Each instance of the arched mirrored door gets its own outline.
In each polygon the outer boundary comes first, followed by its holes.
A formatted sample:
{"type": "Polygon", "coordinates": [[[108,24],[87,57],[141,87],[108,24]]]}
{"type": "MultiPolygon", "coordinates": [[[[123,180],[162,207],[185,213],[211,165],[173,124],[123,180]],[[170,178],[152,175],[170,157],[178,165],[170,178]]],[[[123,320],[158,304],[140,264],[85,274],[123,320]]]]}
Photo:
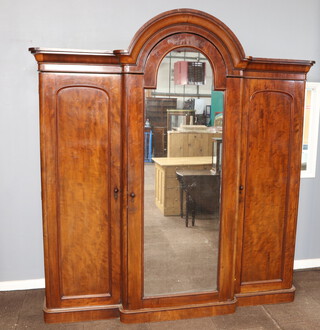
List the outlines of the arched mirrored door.
{"type": "Polygon", "coordinates": [[[184,47],[173,50],[164,57],[158,70],[156,89],[145,89],[144,134],[144,293],[146,297],[181,293],[210,292],[217,290],[220,225],[220,205],[223,113],[224,103],[224,92],[214,91],[214,82],[212,68],[208,59],[198,50],[184,47]]]}

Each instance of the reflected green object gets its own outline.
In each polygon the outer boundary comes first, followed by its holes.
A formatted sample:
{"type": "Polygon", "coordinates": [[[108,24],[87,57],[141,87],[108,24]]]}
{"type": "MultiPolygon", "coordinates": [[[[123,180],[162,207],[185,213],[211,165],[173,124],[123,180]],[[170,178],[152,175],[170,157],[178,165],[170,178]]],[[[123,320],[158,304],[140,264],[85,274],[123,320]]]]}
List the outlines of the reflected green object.
{"type": "Polygon", "coordinates": [[[210,126],[212,126],[214,121],[214,119],[217,113],[219,113],[223,112],[224,106],[224,92],[220,91],[212,91],[211,98],[211,109],[210,122],[210,126]]]}

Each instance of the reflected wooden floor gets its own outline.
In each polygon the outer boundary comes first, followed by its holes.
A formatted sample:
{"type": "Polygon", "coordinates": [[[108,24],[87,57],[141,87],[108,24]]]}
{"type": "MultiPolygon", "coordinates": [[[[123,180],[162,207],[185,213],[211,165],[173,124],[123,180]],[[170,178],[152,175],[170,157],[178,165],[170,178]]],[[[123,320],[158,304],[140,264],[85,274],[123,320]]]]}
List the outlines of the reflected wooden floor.
{"type": "Polygon", "coordinates": [[[144,229],[145,241],[144,243],[145,273],[144,291],[146,296],[160,295],[174,293],[181,293],[205,291],[212,291],[216,289],[217,283],[217,266],[219,234],[219,217],[216,215],[197,215],[196,218],[195,226],[186,228],[184,219],[179,216],[163,216],[161,212],[155,204],[154,185],[154,164],[147,164],[145,167],[145,207],[144,218],[145,224],[144,229]]]}

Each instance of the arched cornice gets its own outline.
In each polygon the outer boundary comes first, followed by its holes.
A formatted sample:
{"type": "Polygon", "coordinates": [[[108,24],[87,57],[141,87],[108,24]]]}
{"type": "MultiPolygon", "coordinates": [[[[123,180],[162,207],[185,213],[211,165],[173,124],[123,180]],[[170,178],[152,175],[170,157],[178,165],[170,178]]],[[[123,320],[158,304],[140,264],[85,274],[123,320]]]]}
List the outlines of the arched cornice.
{"type": "Polygon", "coordinates": [[[148,57],[156,46],[163,40],[172,36],[186,33],[203,38],[214,47],[221,56],[224,63],[226,76],[241,77],[254,77],[261,76],[268,77],[273,76],[277,71],[279,79],[293,79],[304,80],[306,74],[314,63],[313,61],[287,60],[246,57],[240,42],[230,29],[218,19],[206,13],[192,9],[177,9],[162,13],[150,20],[139,29],[127,50],[103,51],[70,50],[58,49],[30,48],[39,64],[39,70],[43,72],[47,71],[52,72],[93,72],[106,73],[110,72],[133,73],[144,73],[148,57]]]}
{"type": "Polygon", "coordinates": [[[231,62],[232,67],[239,67],[239,65],[244,58],[245,54],[240,42],[234,34],[226,25],[216,18],[206,13],[192,9],[176,9],[160,14],[149,21],[141,27],[135,35],[127,51],[115,51],[115,54],[120,57],[122,63],[133,64],[137,64],[145,60],[140,58],[147,55],[156,44],[158,42],[169,35],[188,32],[196,34],[208,39],[214,44],[225,59],[226,62],[231,62]]]}

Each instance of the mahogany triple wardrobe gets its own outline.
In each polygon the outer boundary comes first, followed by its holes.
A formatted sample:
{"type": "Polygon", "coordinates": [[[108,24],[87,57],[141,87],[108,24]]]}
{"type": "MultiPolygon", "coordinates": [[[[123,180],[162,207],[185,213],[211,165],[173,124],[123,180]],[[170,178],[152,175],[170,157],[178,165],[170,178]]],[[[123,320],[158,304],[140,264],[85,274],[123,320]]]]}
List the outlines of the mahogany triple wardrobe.
{"type": "MultiPolygon", "coordinates": [[[[163,13],[148,21],[136,34],[127,50],[94,51],[30,48],[38,63],[39,76],[42,197],[46,295],[44,311],[45,322],[74,322],[118,317],[125,323],[146,322],[209,316],[235,312],[237,306],[291,302],[294,298],[295,289],[292,284],[301,156],[304,99],[306,75],[314,62],[246,57],[240,42],[229,28],[215,17],[197,10],[181,9],[163,13]],[[158,89],[158,71],[171,61],[187,61],[195,52],[211,71],[212,91],[223,92],[223,126],[219,132],[212,127],[204,128],[220,134],[222,142],[220,179],[211,181],[220,183],[219,211],[209,219],[197,211],[195,225],[187,227],[179,215],[171,214],[164,216],[156,205],[154,194],[154,162],[148,164],[144,162],[146,122],[145,103],[152,97],[177,98],[177,108],[184,108],[178,103],[181,92],[160,93],[158,89]],[[200,245],[183,245],[188,239],[201,241],[200,245]],[[168,267],[172,257],[176,256],[173,268],[168,267]],[[167,239],[159,243],[162,234],[167,239]],[[189,255],[181,255],[187,248],[189,255]]],[[[167,158],[164,152],[160,162],[169,175],[161,177],[171,200],[181,204],[177,171],[207,171],[211,169],[212,155],[167,158]]]]}

